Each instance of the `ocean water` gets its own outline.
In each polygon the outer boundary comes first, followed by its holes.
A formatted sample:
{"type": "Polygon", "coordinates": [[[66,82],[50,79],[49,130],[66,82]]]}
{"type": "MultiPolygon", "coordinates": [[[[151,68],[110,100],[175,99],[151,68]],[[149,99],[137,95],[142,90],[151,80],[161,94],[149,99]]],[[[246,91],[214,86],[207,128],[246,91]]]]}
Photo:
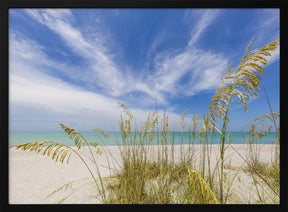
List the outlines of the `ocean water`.
{"type": "MultiPolygon", "coordinates": [[[[70,146],[74,146],[74,141],[70,139],[68,135],[63,132],[9,132],[9,146],[28,142],[39,141],[53,141],[65,144],[70,146]]],[[[103,145],[123,145],[122,138],[122,132],[109,132],[109,138],[107,139],[99,133],[93,132],[80,132],[87,141],[95,141],[103,145]]],[[[199,137],[196,136],[195,140],[186,132],[182,133],[178,132],[170,132],[170,145],[173,139],[175,145],[182,144],[188,144],[190,143],[201,144],[199,141],[199,137]]],[[[231,132],[231,144],[241,144],[246,143],[244,137],[247,139],[249,132],[243,132],[239,133],[235,132],[231,132]]],[[[267,137],[263,137],[255,142],[257,143],[268,144],[273,144],[277,136],[274,132],[269,132],[267,137]]],[[[217,132],[215,137],[208,133],[209,140],[208,141],[209,143],[218,144],[220,140],[221,135],[217,132]]],[[[157,135],[155,132],[153,141],[150,143],[153,145],[161,144],[160,139],[157,139],[157,135]]],[[[228,140],[228,132],[226,137],[228,140]]],[[[146,136],[149,138],[149,135],[146,136]]]]}

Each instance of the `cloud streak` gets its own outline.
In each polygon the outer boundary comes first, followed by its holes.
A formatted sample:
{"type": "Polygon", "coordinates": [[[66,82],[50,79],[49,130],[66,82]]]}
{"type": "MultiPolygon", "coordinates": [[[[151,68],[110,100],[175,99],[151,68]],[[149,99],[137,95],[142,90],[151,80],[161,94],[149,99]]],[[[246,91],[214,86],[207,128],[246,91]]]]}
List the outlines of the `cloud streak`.
{"type": "MultiPolygon", "coordinates": [[[[73,27],[70,23],[73,19],[73,15],[70,10],[32,10],[30,9],[25,11],[33,18],[40,23],[46,26],[63,39],[66,44],[70,47],[75,54],[80,56],[89,62],[88,71],[83,72],[83,80],[91,86],[96,88],[100,86],[106,93],[112,96],[122,96],[134,91],[141,91],[152,97],[155,97],[155,91],[151,90],[149,86],[141,80],[137,80],[133,77],[132,73],[120,67],[113,61],[113,57],[107,53],[107,48],[102,45],[102,38],[101,34],[92,41],[84,37],[80,30],[73,27]]],[[[158,93],[158,98],[162,103],[165,102],[164,97],[158,93]]]]}
{"type": "Polygon", "coordinates": [[[166,92],[171,92],[176,94],[181,93],[189,96],[194,94],[203,90],[211,89],[217,87],[218,84],[223,72],[225,71],[228,65],[228,61],[223,56],[203,51],[195,48],[190,48],[192,49],[187,49],[173,56],[167,55],[162,56],[156,60],[157,72],[155,75],[157,84],[156,85],[158,90],[166,92]],[[180,83],[184,77],[187,82],[184,84],[180,83]]]}
{"type": "Polygon", "coordinates": [[[177,49],[166,52],[158,53],[155,58],[154,63],[155,71],[156,69],[155,75],[151,76],[151,79],[155,77],[154,82],[157,91],[169,93],[170,94],[192,96],[202,91],[216,88],[220,80],[222,75],[226,70],[228,66],[228,60],[223,55],[211,52],[207,52],[195,47],[195,43],[199,40],[200,36],[216,18],[219,13],[219,10],[198,10],[187,13],[185,17],[188,23],[190,23],[190,19],[197,20],[194,24],[190,34],[192,34],[184,49],[177,49]]]}
{"type": "Polygon", "coordinates": [[[200,36],[205,30],[214,20],[218,15],[220,11],[216,9],[201,9],[199,10],[194,10],[187,15],[189,20],[191,17],[192,19],[196,16],[197,19],[199,19],[192,30],[191,31],[191,37],[189,41],[188,46],[192,46],[197,42],[200,37],[200,36]]]}
{"type": "Polygon", "coordinates": [[[85,77],[84,78],[86,82],[93,85],[95,82],[110,94],[114,96],[121,95],[122,91],[124,88],[124,78],[122,74],[118,69],[117,65],[112,61],[109,55],[105,54],[106,49],[102,46],[101,41],[97,40],[97,37],[93,42],[85,39],[81,32],[75,28],[70,24],[70,20],[73,19],[73,14],[68,10],[55,10],[51,9],[41,10],[36,10],[30,9],[25,11],[35,20],[51,29],[55,33],[61,37],[64,41],[72,50],[75,54],[84,58],[89,61],[90,65],[90,71],[85,73],[85,77]]]}
{"type": "MultiPolygon", "coordinates": [[[[85,90],[85,89],[64,81],[59,78],[50,75],[51,69],[65,65],[53,60],[46,55],[44,47],[16,32],[11,32],[10,36],[9,89],[9,93],[11,129],[18,131],[23,129],[23,120],[28,122],[30,129],[47,130],[45,127],[50,126],[49,130],[58,130],[57,125],[51,125],[51,123],[62,122],[80,130],[88,130],[99,127],[108,130],[119,130],[117,121],[122,111],[117,102],[123,102],[121,98],[109,97],[99,93],[85,90]],[[40,120],[42,126],[38,126],[40,120]]],[[[139,123],[143,122],[148,114],[151,110],[137,108],[136,106],[130,108],[136,116],[139,123]]],[[[143,90],[143,92],[151,92],[146,84],[142,84],[139,82],[134,85],[138,86],[137,90],[143,90]]],[[[171,117],[178,117],[172,112],[170,112],[171,117]]],[[[71,67],[66,66],[69,71],[71,67]]]]}
{"type": "MultiPolygon", "coordinates": [[[[39,74],[31,80],[29,72],[35,72],[32,66],[28,66],[23,64],[18,64],[26,74],[21,76],[13,73],[13,69],[9,77],[10,81],[9,95],[10,99],[10,111],[11,129],[23,129],[21,126],[21,120],[29,119],[30,127],[42,131],[47,129],[43,128],[48,122],[51,130],[57,130],[57,126],[51,125],[52,121],[53,123],[62,122],[80,130],[90,130],[94,128],[102,128],[105,130],[119,130],[118,121],[120,114],[123,112],[117,102],[121,101],[114,98],[110,98],[97,93],[84,90],[76,86],[71,85],[62,81],[57,78],[52,77],[45,74],[39,74]],[[37,125],[41,119],[44,125],[38,126],[37,125]],[[37,120],[34,124],[30,122],[34,120],[37,120]]],[[[154,112],[151,110],[142,109],[135,107],[131,107],[130,109],[135,116],[139,127],[142,121],[144,122],[148,114],[154,112]]],[[[168,112],[171,124],[179,117],[176,113],[168,112]]],[[[12,67],[18,67],[15,63],[12,67]]]]}

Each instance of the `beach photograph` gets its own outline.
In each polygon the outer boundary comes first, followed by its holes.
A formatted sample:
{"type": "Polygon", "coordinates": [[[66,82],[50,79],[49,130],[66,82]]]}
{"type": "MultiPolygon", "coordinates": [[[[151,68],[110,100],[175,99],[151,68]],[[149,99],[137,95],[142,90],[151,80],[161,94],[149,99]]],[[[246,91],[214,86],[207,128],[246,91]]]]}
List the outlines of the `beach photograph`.
{"type": "Polygon", "coordinates": [[[9,8],[9,102],[8,203],[12,205],[97,204],[113,204],[242,205],[280,205],[280,8],[274,8],[100,8],[9,8]]]}

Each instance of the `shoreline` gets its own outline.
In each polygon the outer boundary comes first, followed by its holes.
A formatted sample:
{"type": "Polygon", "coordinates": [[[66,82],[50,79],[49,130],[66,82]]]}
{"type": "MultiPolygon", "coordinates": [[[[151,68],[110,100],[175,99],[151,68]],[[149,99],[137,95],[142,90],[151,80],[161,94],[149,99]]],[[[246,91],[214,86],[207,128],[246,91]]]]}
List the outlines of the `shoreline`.
{"type": "MultiPolygon", "coordinates": [[[[19,144],[29,142],[45,140],[53,141],[65,144],[70,146],[74,146],[74,141],[69,138],[65,133],[61,132],[34,132],[30,133],[24,132],[9,132],[9,145],[19,144]]],[[[123,141],[122,140],[122,132],[109,132],[109,138],[104,138],[101,134],[97,134],[94,132],[81,132],[86,139],[86,140],[98,142],[100,145],[107,146],[115,146],[122,145],[123,141]]],[[[183,132],[183,135],[181,135],[181,132],[169,132],[170,137],[169,144],[171,144],[174,136],[175,136],[174,141],[174,145],[181,145],[181,141],[183,138],[183,144],[187,144],[191,143],[200,144],[199,135],[196,135],[195,140],[192,134],[190,137],[188,132],[183,132]]],[[[232,144],[246,144],[243,141],[243,134],[245,134],[245,137],[248,136],[249,132],[232,132],[232,144]]],[[[273,132],[268,132],[268,137],[264,136],[261,141],[261,143],[266,144],[276,144],[273,140],[278,136],[273,132]]],[[[154,138],[151,145],[157,145],[161,144],[161,140],[157,140],[157,134],[158,132],[154,132],[154,138]]],[[[218,144],[221,135],[216,133],[214,137],[214,144],[218,144]]],[[[227,136],[231,132],[226,132],[227,136]]],[[[210,138],[211,134],[208,134],[208,138],[210,138]]]]}

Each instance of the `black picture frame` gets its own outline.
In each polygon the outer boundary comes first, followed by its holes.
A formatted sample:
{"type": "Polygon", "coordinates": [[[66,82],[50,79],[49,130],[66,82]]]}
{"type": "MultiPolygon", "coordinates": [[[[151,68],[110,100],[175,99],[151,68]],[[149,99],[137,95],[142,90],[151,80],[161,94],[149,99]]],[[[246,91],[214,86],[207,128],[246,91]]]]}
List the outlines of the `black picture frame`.
{"type": "Polygon", "coordinates": [[[154,210],[191,210],[200,211],[204,210],[211,211],[217,210],[226,211],[253,211],[266,209],[270,211],[288,211],[288,201],[287,192],[288,188],[287,181],[287,160],[287,139],[286,130],[288,130],[287,123],[288,118],[287,113],[288,107],[286,99],[287,97],[287,89],[286,85],[287,74],[285,73],[287,69],[287,40],[288,12],[287,8],[288,4],[287,0],[274,0],[269,1],[255,0],[242,0],[224,1],[202,0],[107,0],[83,0],[79,1],[73,0],[68,1],[44,0],[9,0],[1,2],[1,31],[0,35],[1,39],[1,72],[1,103],[2,108],[1,113],[1,138],[0,142],[1,168],[1,184],[0,188],[1,192],[1,211],[39,211],[44,209],[53,210],[69,210],[74,209],[78,210],[83,208],[85,210],[125,210],[129,209],[133,210],[154,210]],[[9,8],[132,8],[226,8],[280,8],[280,35],[281,39],[280,50],[280,108],[281,113],[280,126],[282,132],[281,136],[280,161],[281,161],[280,170],[281,187],[280,192],[280,205],[76,205],[13,205],[9,204],[8,194],[9,184],[8,168],[9,160],[8,150],[9,128],[9,34],[9,8]]]}

